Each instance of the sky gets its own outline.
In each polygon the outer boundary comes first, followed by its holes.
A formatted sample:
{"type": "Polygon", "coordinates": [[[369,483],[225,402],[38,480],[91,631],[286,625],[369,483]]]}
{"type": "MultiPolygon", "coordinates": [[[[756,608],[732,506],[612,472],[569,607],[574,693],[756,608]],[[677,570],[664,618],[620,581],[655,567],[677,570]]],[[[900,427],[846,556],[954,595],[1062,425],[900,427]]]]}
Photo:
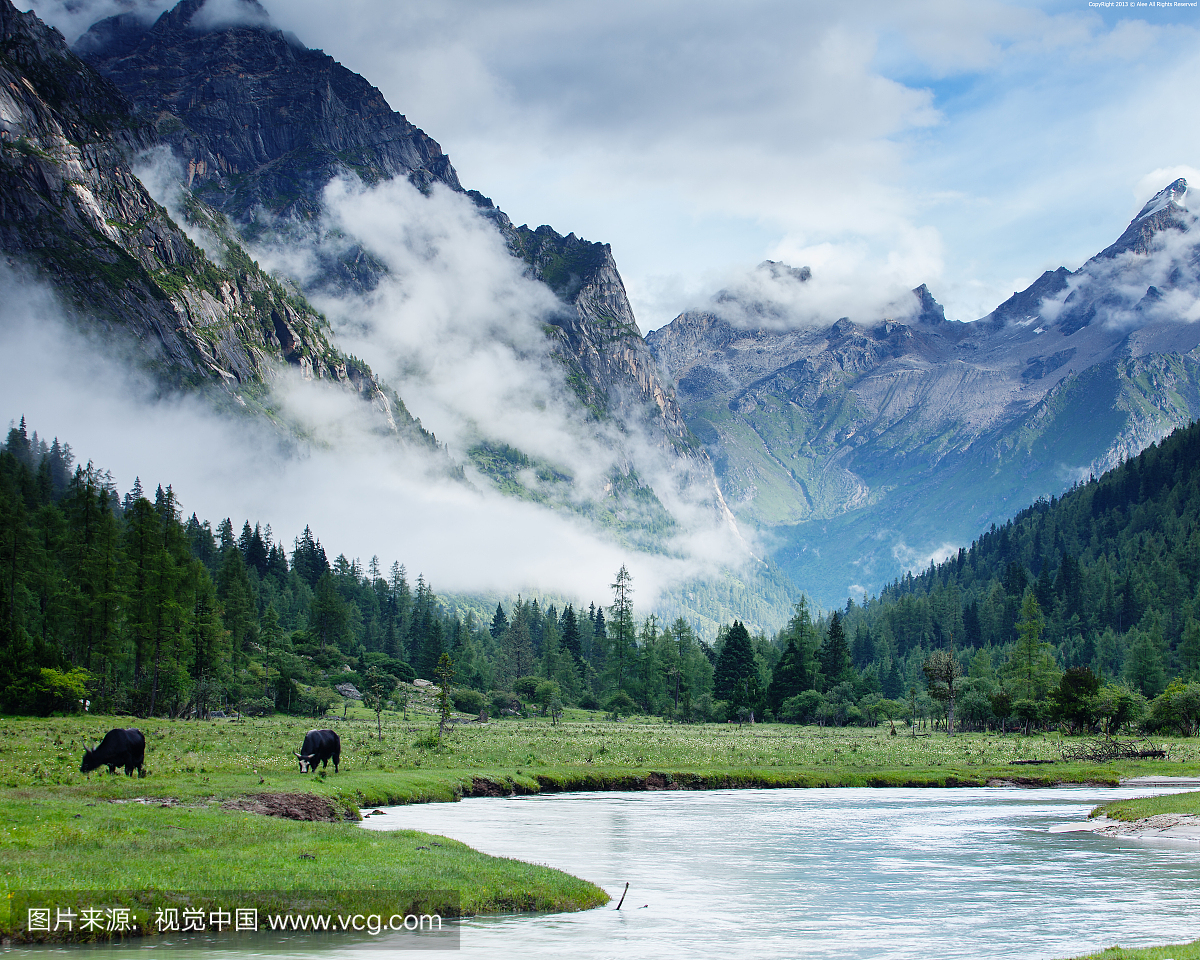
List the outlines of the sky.
{"type": "MultiPolygon", "coordinates": [[[[1120,7],[1081,0],[907,0],[863,0],[841,5],[805,0],[564,2],[555,0],[262,0],[274,22],[363,75],[382,90],[391,105],[440,142],[466,186],[488,195],[515,220],[610,243],[643,331],[659,327],[766,258],[809,267],[835,303],[844,290],[848,315],[866,314],[925,281],[953,319],[976,320],[1048,268],[1075,268],[1113,240],[1152,193],[1200,167],[1200,135],[1194,86],[1200,71],[1200,7],[1144,4],[1120,7]]],[[[37,12],[73,39],[93,18],[116,8],[121,0],[36,1],[37,12]]]]}
{"type": "Polygon", "coordinates": [[[484,191],[515,219],[611,243],[643,329],[656,327],[764,258],[813,267],[816,280],[879,291],[879,301],[926,281],[954,319],[974,320],[1046,269],[1077,266],[1116,237],[1146,198],[1190,164],[1200,167],[1200,131],[1190,87],[1200,72],[1200,16],[1194,7],[1149,19],[1106,17],[1084,3],[1039,6],[989,2],[723,3],[372,3],[365,0],[337,7],[311,0],[290,0],[271,9],[276,20],[366,76],[402,111],[444,145],[465,184],[484,191]]]}
{"type": "MultiPolygon", "coordinates": [[[[1200,7],[1158,5],[1119,7],[1078,0],[1027,2],[940,0],[864,0],[851,4],[763,0],[741,2],[612,0],[603,4],[541,0],[263,0],[273,21],[377,84],[392,105],[442,144],[466,186],[490,195],[514,220],[610,243],[643,331],[661,326],[766,258],[812,268],[833,306],[844,292],[846,315],[877,313],[906,290],[926,282],[952,319],[975,320],[1047,269],[1078,266],[1117,236],[1147,198],[1170,181],[1200,169],[1200,132],[1193,88],[1200,71],[1200,7]]],[[[121,0],[36,0],[37,12],[72,39],[94,18],[119,8],[121,0]]],[[[149,10],[162,0],[127,0],[149,10]]]]}

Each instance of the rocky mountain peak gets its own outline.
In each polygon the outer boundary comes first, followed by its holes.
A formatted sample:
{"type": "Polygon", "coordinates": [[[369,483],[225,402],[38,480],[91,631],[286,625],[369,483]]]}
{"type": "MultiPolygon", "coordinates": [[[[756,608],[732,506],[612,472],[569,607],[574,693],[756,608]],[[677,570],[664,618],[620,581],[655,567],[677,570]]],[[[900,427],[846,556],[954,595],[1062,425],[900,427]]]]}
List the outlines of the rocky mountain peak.
{"type": "Polygon", "coordinates": [[[806,266],[795,268],[785,263],[770,260],[766,260],[756,266],[756,272],[765,273],[775,280],[793,280],[801,283],[808,282],[812,276],[811,269],[806,266]]]}
{"type": "Polygon", "coordinates": [[[379,90],[320,50],[307,49],[293,37],[271,27],[262,8],[252,0],[241,0],[233,13],[207,18],[204,0],[184,0],[149,26],[126,14],[96,23],[74,46],[81,57],[130,97],[138,110],[176,150],[186,167],[187,184],[201,199],[242,222],[257,208],[305,220],[317,215],[321,188],[340,173],[351,169],[366,182],[405,176],[422,190],[437,182],[461,191],[456,172],[436,142],[390,107],[379,90]]]}
{"type": "Polygon", "coordinates": [[[1135,219],[1139,220],[1156,213],[1160,210],[1172,204],[1179,206],[1183,205],[1182,201],[1186,194],[1188,185],[1186,179],[1181,177],[1160,191],[1145,204],[1135,219]]]}
{"type": "Polygon", "coordinates": [[[916,296],[919,306],[919,311],[914,318],[917,323],[934,324],[947,323],[943,306],[937,301],[929,290],[927,285],[923,283],[911,292],[916,296]]]}
{"type": "Polygon", "coordinates": [[[1155,194],[1143,207],[1116,242],[1097,255],[1096,259],[1110,259],[1126,252],[1145,254],[1149,252],[1155,236],[1167,229],[1186,229],[1190,219],[1183,200],[1187,192],[1187,180],[1179,178],[1155,194]]]}

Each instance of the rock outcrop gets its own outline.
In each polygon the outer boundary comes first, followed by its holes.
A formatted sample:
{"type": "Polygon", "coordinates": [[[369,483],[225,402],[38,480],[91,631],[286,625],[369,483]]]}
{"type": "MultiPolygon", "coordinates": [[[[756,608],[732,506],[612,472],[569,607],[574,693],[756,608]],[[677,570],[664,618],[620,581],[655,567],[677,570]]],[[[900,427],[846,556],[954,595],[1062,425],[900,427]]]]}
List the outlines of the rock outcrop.
{"type": "Polygon", "coordinates": [[[185,0],[150,24],[129,13],[97,23],[75,43],[75,51],[131,98],[139,117],[175,148],[187,171],[187,185],[202,200],[242,223],[259,205],[276,214],[311,218],[320,211],[320,191],[334,176],[350,168],[368,183],[401,176],[424,188],[437,181],[460,191],[456,173],[437,143],[390,107],[379,90],[323,52],[306,48],[295,37],[270,28],[267,13],[253,0],[240,0],[240,23],[202,25],[203,0],[185,0]]]}
{"type": "MultiPolygon", "coordinates": [[[[243,0],[239,24],[203,24],[203,0],[185,0],[150,24],[127,14],[96,23],[76,44],[74,49],[133,101],[137,116],[175,149],[193,195],[228,215],[244,237],[261,239],[263,230],[285,231],[320,218],[322,190],[332,179],[352,173],[368,184],[402,176],[424,191],[436,184],[467,195],[502,234],[512,254],[526,262],[529,274],[547,284],[565,305],[550,321],[550,348],[564,366],[566,383],[596,419],[617,424],[710,486],[715,503],[721,501],[705,451],[694,439],[636,324],[609,246],[542,228],[515,227],[501,209],[477,191],[464,191],[449,159],[434,140],[391,109],[378,89],[322,52],[305,48],[296,38],[271,27],[264,11],[252,0],[243,0]]],[[[318,252],[321,268],[309,282],[313,291],[362,293],[375,288],[387,267],[352,239],[334,255],[318,252]]],[[[626,456],[625,473],[634,471],[626,456]]]]}

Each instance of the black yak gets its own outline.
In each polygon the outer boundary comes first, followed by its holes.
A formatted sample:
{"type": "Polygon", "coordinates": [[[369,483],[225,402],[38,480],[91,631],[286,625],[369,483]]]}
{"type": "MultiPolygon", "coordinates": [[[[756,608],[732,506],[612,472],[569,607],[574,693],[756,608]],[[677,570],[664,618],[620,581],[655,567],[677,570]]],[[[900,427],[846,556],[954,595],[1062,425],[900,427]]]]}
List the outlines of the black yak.
{"type": "Polygon", "coordinates": [[[126,775],[132,777],[133,770],[137,770],[140,778],[145,775],[144,763],[145,745],[145,738],[141,731],[135,728],[117,728],[109,731],[98,745],[92,749],[86,748],[80,769],[80,773],[87,773],[101,766],[108,766],[110,773],[114,773],[117,766],[124,766],[126,775]]]}
{"type": "Polygon", "coordinates": [[[337,773],[340,759],[340,739],[337,733],[328,729],[323,730],[311,730],[306,735],[300,752],[294,754],[298,759],[300,772],[305,773],[314,770],[319,763],[326,767],[331,758],[337,773]]]}

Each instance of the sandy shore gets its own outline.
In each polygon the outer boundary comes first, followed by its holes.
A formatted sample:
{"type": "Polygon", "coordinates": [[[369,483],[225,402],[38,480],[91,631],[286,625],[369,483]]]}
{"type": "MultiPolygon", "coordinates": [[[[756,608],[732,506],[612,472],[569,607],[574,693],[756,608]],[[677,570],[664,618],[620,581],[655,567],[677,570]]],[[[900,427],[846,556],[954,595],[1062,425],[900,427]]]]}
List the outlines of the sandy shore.
{"type": "MultiPolygon", "coordinates": [[[[1127,839],[1164,840],[1187,842],[1200,844],[1200,816],[1181,814],[1161,814],[1146,818],[1130,821],[1115,820],[1104,816],[1090,818],[1085,821],[1055,825],[1048,831],[1052,833],[1091,833],[1104,836],[1127,839]]],[[[1200,778],[1139,777],[1122,781],[1122,786],[1173,787],[1200,788],[1200,778]]]]}
{"type": "MultiPolygon", "coordinates": [[[[1077,823],[1058,823],[1050,829],[1050,833],[1093,833],[1102,836],[1115,836],[1124,840],[1172,840],[1200,844],[1200,817],[1187,814],[1160,814],[1140,820],[1113,820],[1109,817],[1091,817],[1077,823]]],[[[1200,788],[1200,780],[1186,776],[1138,776],[1121,782],[1122,787],[1177,787],[1200,788]]]]}
{"type": "Polygon", "coordinates": [[[1122,821],[1100,816],[1081,822],[1056,825],[1050,828],[1050,833],[1092,833],[1104,836],[1127,839],[1168,840],[1200,844],[1200,816],[1177,814],[1162,814],[1134,821],[1122,821]]]}

